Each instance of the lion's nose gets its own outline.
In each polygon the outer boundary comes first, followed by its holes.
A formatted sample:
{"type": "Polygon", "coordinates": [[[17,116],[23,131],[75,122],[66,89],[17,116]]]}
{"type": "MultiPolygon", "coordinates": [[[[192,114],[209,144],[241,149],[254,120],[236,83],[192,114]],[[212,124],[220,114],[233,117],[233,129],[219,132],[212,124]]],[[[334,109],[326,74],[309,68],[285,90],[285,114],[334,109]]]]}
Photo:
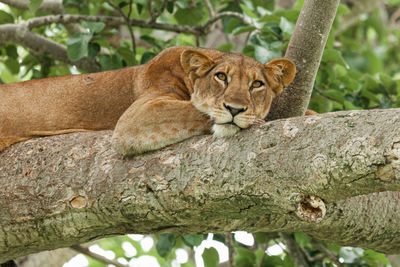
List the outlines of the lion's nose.
{"type": "Polygon", "coordinates": [[[223,106],[227,109],[228,109],[232,116],[233,117],[242,112],[246,111],[248,109],[246,108],[239,108],[233,107],[229,105],[226,105],[224,102],[223,106]]]}

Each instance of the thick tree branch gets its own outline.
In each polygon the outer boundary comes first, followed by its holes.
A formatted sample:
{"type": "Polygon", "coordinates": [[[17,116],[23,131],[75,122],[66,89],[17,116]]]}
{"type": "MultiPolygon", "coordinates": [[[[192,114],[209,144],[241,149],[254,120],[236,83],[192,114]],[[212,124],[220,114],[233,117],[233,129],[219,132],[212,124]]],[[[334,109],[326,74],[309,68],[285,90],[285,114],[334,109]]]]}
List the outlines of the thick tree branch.
{"type": "MultiPolygon", "coordinates": [[[[54,14],[64,14],[65,10],[63,5],[62,0],[43,0],[43,1],[37,10],[44,11],[54,14]]],[[[29,0],[0,0],[0,2],[1,2],[10,6],[13,7],[21,9],[29,9],[29,0]]],[[[65,26],[69,33],[72,34],[76,33],[83,32],[83,30],[79,25],[73,24],[66,24],[65,26]]]]}
{"type": "MultiPolygon", "coordinates": [[[[56,14],[60,14],[65,12],[62,2],[62,0],[43,0],[43,1],[39,7],[39,10],[44,11],[45,11],[56,14]]],[[[0,0],[0,2],[9,5],[9,6],[21,9],[29,9],[29,0],[0,0]]]]}
{"type": "MultiPolygon", "coordinates": [[[[166,24],[135,19],[130,20],[131,25],[142,28],[149,28],[163,30],[180,33],[184,33],[198,35],[202,35],[207,33],[207,28],[212,24],[224,17],[235,17],[243,20],[244,23],[249,24],[246,19],[242,14],[234,12],[227,11],[218,14],[214,17],[211,18],[202,25],[193,27],[190,26],[166,24]]],[[[28,29],[31,29],[47,25],[54,23],[59,23],[64,24],[82,22],[80,21],[99,22],[103,22],[110,26],[114,26],[126,24],[126,22],[123,17],[107,16],[99,16],[77,15],[70,15],[67,14],[63,15],[52,15],[32,18],[24,22],[27,25],[28,29]]]]}
{"type": "Polygon", "coordinates": [[[96,62],[85,57],[77,61],[73,62],[68,58],[66,48],[63,46],[40,35],[30,32],[24,24],[4,24],[0,26],[0,38],[1,42],[12,42],[23,46],[28,49],[33,51],[41,55],[46,55],[46,54],[52,58],[62,61],[68,64],[75,65],[79,68],[86,70],[90,72],[95,72],[100,70],[100,66],[96,62]]]}
{"type": "Polygon", "coordinates": [[[285,242],[288,252],[292,259],[295,266],[309,267],[310,266],[307,261],[300,247],[292,235],[284,233],[280,233],[281,236],[285,242]]]}
{"type": "Polygon", "coordinates": [[[0,155],[0,262],[38,251],[74,245],[105,236],[129,233],[148,233],[171,232],[175,233],[226,232],[235,230],[256,231],[305,232],[316,238],[341,244],[374,249],[388,253],[400,253],[400,137],[398,131],[400,124],[400,110],[383,110],[343,112],[273,121],[244,131],[229,139],[215,139],[211,136],[200,136],[158,151],[129,159],[121,159],[110,147],[110,132],[79,133],[30,140],[10,147],[0,155]]]}
{"type": "Polygon", "coordinates": [[[336,14],[336,11],[340,1],[336,0],[327,1],[323,0],[310,0],[305,1],[296,24],[294,32],[288,46],[285,56],[292,60],[295,64],[297,68],[297,73],[294,82],[279,96],[273,102],[270,114],[267,116],[269,120],[303,115],[307,108],[312,91],[314,82],[329,33],[336,14]]]}

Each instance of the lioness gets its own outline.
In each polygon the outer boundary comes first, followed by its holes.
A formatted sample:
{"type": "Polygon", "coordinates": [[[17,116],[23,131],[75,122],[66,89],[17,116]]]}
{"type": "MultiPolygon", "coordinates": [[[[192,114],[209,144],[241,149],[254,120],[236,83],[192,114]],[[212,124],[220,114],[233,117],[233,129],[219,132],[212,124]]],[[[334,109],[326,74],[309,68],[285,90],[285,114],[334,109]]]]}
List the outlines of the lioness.
{"type": "Polygon", "coordinates": [[[90,74],[73,75],[1,85],[0,90],[0,151],[11,144],[34,137],[82,131],[114,129],[112,140],[114,150],[123,155],[133,155],[160,148],[183,140],[192,136],[212,132],[218,137],[231,136],[240,130],[248,127],[258,119],[264,119],[269,111],[272,99],[282,91],[283,87],[291,83],[295,75],[295,66],[290,60],[282,58],[276,59],[264,65],[244,55],[223,52],[215,50],[190,47],[174,47],[165,50],[146,64],[117,70],[90,74]]]}

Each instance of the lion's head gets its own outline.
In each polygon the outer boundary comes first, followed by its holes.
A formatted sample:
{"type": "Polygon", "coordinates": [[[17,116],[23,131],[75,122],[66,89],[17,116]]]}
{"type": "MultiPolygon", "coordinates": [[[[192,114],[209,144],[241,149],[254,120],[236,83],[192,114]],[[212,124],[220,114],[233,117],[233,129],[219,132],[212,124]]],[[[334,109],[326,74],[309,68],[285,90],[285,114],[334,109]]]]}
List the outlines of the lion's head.
{"type": "Polygon", "coordinates": [[[283,58],[275,59],[263,65],[251,58],[240,54],[223,54],[221,57],[213,59],[201,52],[189,49],[184,51],[181,55],[181,63],[184,70],[188,74],[193,86],[193,92],[191,96],[191,101],[196,108],[209,116],[213,122],[213,134],[219,137],[231,136],[241,129],[248,127],[258,119],[264,119],[268,114],[271,104],[273,98],[280,94],[284,87],[290,84],[294,78],[296,70],[295,66],[290,60],[283,58]]]}

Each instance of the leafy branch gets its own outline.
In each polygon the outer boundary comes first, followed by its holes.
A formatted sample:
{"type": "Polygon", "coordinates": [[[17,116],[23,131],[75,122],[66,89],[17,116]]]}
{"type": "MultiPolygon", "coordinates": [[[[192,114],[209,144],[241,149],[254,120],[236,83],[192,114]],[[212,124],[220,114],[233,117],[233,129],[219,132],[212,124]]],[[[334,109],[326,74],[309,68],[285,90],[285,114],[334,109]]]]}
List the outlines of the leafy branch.
{"type": "MultiPolygon", "coordinates": [[[[127,25],[132,43],[133,54],[136,54],[136,49],[135,38],[132,27],[146,28],[169,31],[170,32],[190,34],[197,37],[207,35],[211,30],[211,25],[225,17],[234,17],[242,20],[245,25],[252,25],[245,16],[236,12],[227,11],[216,14],[209,2],[205,0],[205,4],[209,12],[209,19],[202,24],[197,26],[179,25],[164,23],[160,23],[156,21],[165,9],[168,1],[164,0],[160,10],[152,11],[150,0],[148,6],[150,17],[148,20],[134,19],[130,18],[132,11],[132,0],[129,4],[129,10],[127,16],[120,8],[109,1],[110,6],[119,12],[121,16],[103,16],[79,15],[65,14],[63,7],[53,11],[60,14],[37,17],[32,18],[17,24],[4,24],[0,25],[0,43],[12,42],[21,45],[39,55],[47,55],[53,58],[69,64],[73,64],[80,68],[90,72],[96,72],[100,70],[100,67],[95,60],[86,57],[82,58],[77,61],[72,61],[68,56],[66,47],[31,31],[34,29],[56,23],[65,25],[65,26],[84,21],[89,22],[102,22],[109,26],[127,25]]],[[[11,2],[7,0],[0,0],[2,2],[14,7],[25,9],[30,8],[26,1],[11,2]]],[[[49,7],[50,2],[46,1],[42,3],[41,7],[49,7]]]]}
{"type": "Polygon", "coordinates": [[[117,10],[124,19],[128,28],[129,33],[131,38],[133,54],[133,57],[135,64],[136,62],[135,58],[136,54],[136,43],[134,34],[132,28],[132,23],[130,19],[130,18],[132,11],[132,0],[130,0],[129,6],[129,10],[127,15],[125,15],[121,8],[117,6],[110,1],[106,2],[110,5],[116,10],[117,10]]]}
{"type": "Polygon", "coordinates": [[[111,264],[118,267],[128,267],[128,265],[124,264],[121,263],[115,260],[111,260],[107,258],[96,253],[92,252],[87,248],[81,245],[73,245],[75,246],[71,246],[71,248],[81,253],[91,257],[103,263],[107,264],[111,264]]]}

